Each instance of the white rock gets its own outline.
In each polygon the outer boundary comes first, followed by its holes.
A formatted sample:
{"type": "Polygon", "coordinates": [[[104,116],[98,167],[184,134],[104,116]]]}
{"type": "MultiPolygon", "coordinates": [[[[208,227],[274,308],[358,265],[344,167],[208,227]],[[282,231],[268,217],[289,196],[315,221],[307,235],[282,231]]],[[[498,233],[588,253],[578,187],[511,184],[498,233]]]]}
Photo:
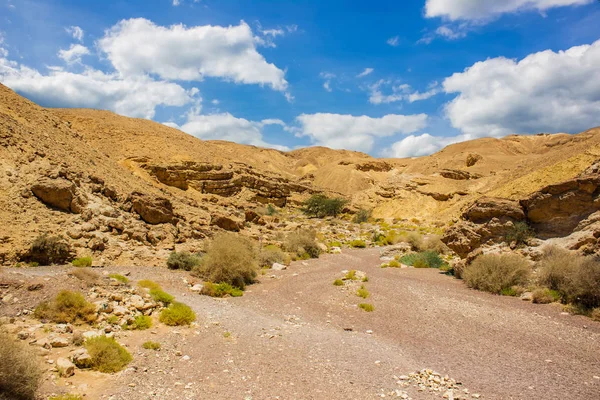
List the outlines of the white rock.
{"type": "Polygon", "coordinates": [[[287,268],[287,266],[283,264],[277,263],[273,263],[272,267],[272,270],[279,271],[286,270],[287,268]]]}
{"type": "Polygon", "coordinates": [[[68,377],[74,375],[75,367],[75,366],[70,360],[60,357],[62,358],[58,358],[56,362],[56,366],[61,376],[68,377]]]}

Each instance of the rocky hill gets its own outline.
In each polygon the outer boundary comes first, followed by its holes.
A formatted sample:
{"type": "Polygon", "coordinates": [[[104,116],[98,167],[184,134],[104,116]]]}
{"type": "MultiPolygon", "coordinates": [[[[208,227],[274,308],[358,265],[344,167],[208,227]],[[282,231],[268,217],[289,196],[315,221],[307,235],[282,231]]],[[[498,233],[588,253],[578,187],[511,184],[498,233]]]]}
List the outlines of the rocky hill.
{"type": "Polygon", "coordinates": [[[154,254],[170,251],[175,245],[204,238],[221,229],[244,232],[259,237],[278,228],[259,210],[266,205],[293,208],[312,193],[324,192],[351,200],[351,209],[364,208],[373,209],[375,218],[415,220],[442,226],[459,219],[465,209],[483,196],[520,200],[533,196],[529,204],[541,204],[534,194],[553,185],[578,178],[600,158],[600,129],[596,128],[576,135],[558,135],[512,136],[501,139],[481,139],[453,145],[431,156],[414,159],[376,159],[361,153],[315,147],[286,152],[219,141],[202,141],[175,129],[150,121],[123,117],[106,111],[75,109],[45,109],[0,86],[0,263],[11,264],[22,258],[34,238],[43,233],[66,234],[80,253],[91,252],[104,263],[149,262],[154,254]]]}

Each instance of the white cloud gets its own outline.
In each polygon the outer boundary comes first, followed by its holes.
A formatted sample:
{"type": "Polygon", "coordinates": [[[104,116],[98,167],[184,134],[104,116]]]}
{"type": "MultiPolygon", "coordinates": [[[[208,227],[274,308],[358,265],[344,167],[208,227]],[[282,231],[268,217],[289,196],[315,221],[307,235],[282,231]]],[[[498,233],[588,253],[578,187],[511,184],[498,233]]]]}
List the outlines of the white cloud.
{"type": "Polygon", "coordinates": [[[134,117],[151,118],[155,115],[155,108],[161,105],[170,106],[182,106],[191,102],[193,92],[188,92],[177,84],[161,81],[156,81],[146,76],[122,78],[117,74],[109,74],[88,68],[82,74],[76,74],[58,69],[52,69],[47,76],[35,70],[6,59],[7,52],[3,51],[4,56],[0,58],[0,81],[7,86],[44,106],[61,107],[81,107],[103,109],[108,109],[123,115],[134,117]]]}
{"type": "Polygon", "coordinates": [[[400,39],[399,36],[395,36],[390,38],[385,42],[389,45],[393,47],[397,47],[400,43],[400,39]]]}
{"type": "Polygon", "coordinates": [[[428,99],[440,93],[440,89],[437,86],[437,82],[432,83],[429,87],[429,90],[423,93],[414,90],[410,85],[399,83],[394,84],[392,81],[382,79],[368,87],[370,92],[369,102],[372,104],[385,104],[402,101],[407,101],[411,103],[422,100],[428,99]],[[387,94],[384,94],[382,88],[390,85],[391,93],[387,94]]]}
{"type": "Polygon", "coordinates": [[[473,139],[473,137],[466,135],[461,135],[449,137],[435,136],[426,133],[421,135],[411,135],[406,137],[400,141],[396,142],[382,153],[383,156],[397,158],[418,157],[432,154],[451,144],[473,139]]]}
{"type": "Polygon", "coordinates": [[[523,11],[534,10],[542,12],[552,8],[567,6],[573,6],[589,4],[596,0],[427,0],[425,7],[425,15],[430,18],[437,17],[442,17],[453,21],[458,20],[475,20],[490,19],[506,13],[513,13],[523,11]]]}
{"type": "Polygon", "coordinates": [[[180,1],[181,0],[173,0],[172,2],[173,6],[179,6],[181,4],[180,1]]]}
{"type": "Polygon", "coordinates": [[[87,47],[79,44],[71,44],[68,50],[60,49],[58,53],[58,57],[59,57],[69,64],[76,63],[81,63],[81,58],[86,55],[91,54],[87,47]]]}
{"type": "Polygon", "coordinates": [[[198,138],[205,140],[223,140],[262,147],[273,148],[284,151],[290,149],[287,147],[268,143],[263,140],[262,130],[265,125],[285,125],[282,120],[268,119],[260,122],[250,121],[243,118],[237,118],[229,113],[225,113],[208,115],[201,115],[190,113],[186,122],[180,126],[172,122],[164,123],[165,125],[179,129],[198,138]]]}
{"type": "Polygon", "coordinates": [[[378,118],[374,118],[366,116],[358,116],[324,113],[302,114],[296,118],[300,125],[295,135],[302,137],[309,137],[312,143],[337,149],[346,149],[364,151],[368,152],[372,149],[376,138],[392,136],[398,134],[407,134],[415,132],[425,127],[428,119],[427,114],[409,115],[399,115],[391,114],[378,118]]]}
{"type": "Polygon", "coordinates": [[[501,136],[514,133],[558,132],[572,132],[584,130],[600,124],[600,40],[590,45],[577,46],[564,51],[555,52],[548,50],[532,54],[519,61],[499,57],[476,63],[463,72],[454,74],[442,83],[445,93],[458,93],[457,97],[446,105],[445,111],[453,126],[459,129],[464,133],[476,136],[501,136]]]}
{"type": "Polygon", "coordinates": [[[331,83],[330,81],[325,81],[323,84],[323,88],[328,92],[332,92],[331,83]]]}
{"type": "Polygon", "coordinates": [[[270,85],[274,90],[286,91],[288,86],[284,71],[267,62],[263,56],[257,52],[255,38],[249,26],[242,21],[238,26],[221,27],[208,25],[204,26],[187,27],[183,25],[175,25],[168,27],[158,26],[148,20],[140,18],[121,21],[106,32],[104,37],[98,41],[99,48],[106,53],[108,58],[118,72],[125,76],[138,75],[147,73],[156,75],[163,79],[171,80],[200,81],[205,77],[214,77],[239,83],[249,84],[270,85]]]}
{"type": "Polygon", "coordinates": [[[71,26],[66,28],[65,27],[66,32],[70,34],[74,39],[80,42],[82,42],[83,41],[84,33],[83,29],[78,26],[71,26]]]}
{"type": "Polygon", "coordinates": [[[373,72],[375,70],[372,68],[364,68],[366,69],[355,77],[360,78],[367,76],[373,72]]]}
{"type": "Polygon", "coordinates": [[[320,72],[320,77],[325,80],[323,84],[323,88],[328,92],[332,92],[331,82],[336,76],[335,74],[328,72],[320,72]]]}

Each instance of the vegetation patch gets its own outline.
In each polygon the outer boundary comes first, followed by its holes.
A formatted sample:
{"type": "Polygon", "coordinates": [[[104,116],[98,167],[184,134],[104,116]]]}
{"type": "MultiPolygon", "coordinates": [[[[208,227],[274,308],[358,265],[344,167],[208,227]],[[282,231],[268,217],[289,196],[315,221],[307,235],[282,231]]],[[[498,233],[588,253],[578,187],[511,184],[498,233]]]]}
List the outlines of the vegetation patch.
{"type": "Polygon", "coordinates": [[[358,296],[364,299],[367,299],[370,295],[369,291],[366,289],[364,285],[357,290],[357,296],[358,296]]]}
{"type": "Polygon", "coordinates": [[[216,236],[208,245],[207,251],[200,264],[192,270],[194,275],[200,277],[206,281],[215,282],[223,282],[242,289],[248,284],[253,283],[259,268],[256,252],[253,244],[251,240],[242,236],[231,233],[224,233],[216,236]]]}
{"type": "Polygon", "coordinates": [[[92,257],[86,256],[88,257],[84,257],[78,258],[72,261],[72,265],[76,267],[91,267],[93,262],[93,261],[92,257]]]}
{"type": "Polygon", "coordinates": [[[149,329],[152,325],[152,317],[143,315],[137,315],[134,319],[127,322],[121,327],[126,330],[144,330],[149,329]]]}
{"type": "Polygon", "coordinates": [[[160,350],[161,346],[161,345],[159,342],[149,341],[143,343],[142,347],[145,349],[152,350],[156,350],[154,351],[160,350]]]}
{"type": "Polygon", "coordinates": [[[351,270],[347,272],[344,278],[344,280],[351,280],[353,281],[358,279],[358,277],[356,275],[357,270],[351,270]]]}
{"type": "Polygon", "coordinates": [[[299,258],[318,258],[321,252],[316,240],[316,232],[312,230],[304,229],[287,234],[284,244],[284,249],[289,252],[296,254],[299,258]]]}
{"type": "Polygon", "coordinates": [[[97,316],[95,306],[87,301],[81,293],[64,290],[62,290],[53,301],[45,302],[40,303],[35,309],[34,314],[36,318],[57,323],[90,323],[95,321],[97,316]]]}
{"type": "Polygon", "coordinates": [[[445,261],[444,261],[436,251],[429,250],[424,252],[406,254],[400,258],[400,263],[411,266],[415,268],[440,268],[446,265],[445,261]]]}
{"type": "Polygon", "coordinates": [[[190,271],[201,263],[201,257],[192,254],[186,251],[178,252],[173,251],[170,255],[167,261],[168,268],[173,270],[180,269],[190,271]]]}
{"type": "Polygon", "coordinates": [[[354,240],[349,243],[349,245],[353,248],[366,248],[367,246],[365,241],[363,240],[354,240]]]}
{"type": "Polygon", "coordinates": [[[333,283],[334,286],[344,286],[344,284],[343,280],[339,279],[336,279],[333,283]]]}
{"type": "Polygon", "coordinates": [[[85,268],[76,268],[69,271],[69,275],[73,276],[78,279],[86,283],[87,286],[92,286],[98,284],[100,280],[100,275],[93,271],[89,269],[85,268]]]}
{"type": "Polygon", "coordinates": [[[159,302],[165,304],[163,305],[167,306],[173,302],[174,298],[175,297],[171,295],[161,289],[151,289],[149,293],[152,298],[155,302],[159,302]]]}
{"type": "Polygon", "coordinates": [[[40,265],[64,264],[73,257],[72,249],[68,243],[61,236],[55,236],[41,235],[34,240],[29,250],[27,257],[28,261],[37,263],[40,265]]]}
{"type": "Polygon", "coordinates": [[[0,398],[24,400],[34,400],[36,393],[41,381],[42,373],[41,367],[38,363],[38,358],[31,348],[25,344],[14,341],[8,333],[0,330],[0,398]],[[2,397],[5,395],[9,397],[2,397]]]}
{"type": "Polygon", "coordinates": [[[153,290],[153,289],[157,290],[161,290],[161,289],[160,285],[153,281],[149,280],[141,280],[137,283],[139,287],[148,289],[153,290]]]}
{"type": "Polygon", "coordinates": [[[172,302],[168,308],[163,309],[160,315],[160,322],[170,326],[175,326],[188,325],[196,320],[196,316],[192,309],[185,304],[178,302],[172,302]]]}
{"type": "Polygon", "coordinates": [[[227,283],[222,282],[217,284],[210,282],[205,282],[201,291],[201,294],[206,295],[212,297],[222,298],[228,296],[235,297],[239,297],[243,296],[243,290],[234,287],[227,283]]]}
{"type": "Polygon", "coordinates": [[[468,266],[463,270],[463,278],[468,287],[497,294],[499,294],[515,286],[525,285],[528,281],[530,274],[530,268],[526,260],[520,256],[513,254],[489,254],[479,256],[468,266]]]}
{"type": "Polygon", "coordinates": [[[532,302],[538,304],[547,304],[555,302],[560,301],[561,297],[560,293],[558,291],[546,288],[541,288],[535,290],[532,294],[532,302]]]}
{"type": "Polygon", "coordinates": [[[127,284],[129,281],[129,279],[123,275],[114,273],[115,274],[110,274],[109,277],[110,278],[114,279],[124,284],[127,284]]]}
{"type": "Polygon", "coordinates": [[[528,224],[524,222],[517,222],[505,233],[505,241],[510,244],[515,243],[518,247],[522,246],[526,243],[529,238],[533,237],[535,233],[532,228],[530,228],[528,224]]]}
{"type": "Polygon", "coordinates": [[[52,396],[48,399],[51,400],[82,400],[82,396],[81,395],[73,394],[64,394],[60,395],[52,396]]]}
{"type": "Polygon", "coordinates": [[[360,209],[354,216],[353,218],[353,222],[359,224],[368,222],[371,217],[372,212],[369,210],[364,209],[360,209]]]}
{"type": "Polygon", "coordinates": [[[286,255],[279,247],[272,245],[266,246],[260,251],[258,258],[258,263],[260,267],[266,267],[271,268],[274,263],[286,264],[287,259],[286,255]]]}
{"type": "Polygon", "coordinates": [[[302,212],[306,215],[310,217],[323,218],[327,216],[337,217],[342,211],[347,202],[347,201],[341,198],[330,198],[322,194],[315,194],[303,203],[302,212]]]}
{"type": "Polygon", "coordinates": [[[372,304],[366,303],[361,303],[357,306],[361,309],[367,312],[372,312],[376,309],[375,308],[372,304]]]}
{"type": "Polygon", "coordinates": [[[115,339],[104,336],[97,336],[86,340],[85,345],[91,359],[91,368],[100,372],[107,373],[112,373],[120,371],[132,361],[132,357],[126,349],[117,343],[115,339]]]}

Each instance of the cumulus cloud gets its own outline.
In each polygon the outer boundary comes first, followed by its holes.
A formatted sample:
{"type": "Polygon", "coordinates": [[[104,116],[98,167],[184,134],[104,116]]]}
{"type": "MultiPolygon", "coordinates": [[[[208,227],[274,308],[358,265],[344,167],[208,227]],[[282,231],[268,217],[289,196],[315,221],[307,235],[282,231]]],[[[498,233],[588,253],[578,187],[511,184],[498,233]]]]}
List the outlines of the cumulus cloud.
{"type": "Polygon", "coordinates": [[[161,81],[156,81],[146,76],[124,78],[115,73],[109,74],[89,68],[79,75],[56,68],[52,69],[48,74],[43,74],[36,70],[6,59],[8,53],[4,50],[0,55],[0,81],[19,93],[44,106],[59,107],[80,107],[104,109],[108,109],[120,114],[133,117],[152,118],[155,114],[155,108],[161,105],[168,106],[182,106],[191,102],[195,92],[188,92],[178,84],[161,81]]]}
{"type": "Polygon", "coordinates": [[[374,70],[373,68],[364,68],[366,69],[355,77],[360,78],[370,75],[374,70]]]}
{"type": "Polygon", "coordinates": [[[65,27],[66,32],[71,35],[74,39],[80,42],[82,42],[83,41],[84,33],[83,29],[78,26],[71,26],[66,28],[65,27]]]}
{"type": "Polygon", "coordinates": [[[81,63],[81,58],[86,55],[91,54],[87,47],[79,44],[72,44],[67,50],[62,49],[58,51],[58,57],[62,59],[69,64],[76,63],[81,63]]]}
{"type": "Polygon", "coordinates": [[[572,132],[584,130],[600,124],[600,40],[592,44],[573,47],[565,51],[554,52],[549,50],[532,54],[519,61],[499,57],[476,63],[463,72],[454,74],[442,82],[445,93],[458,93],[457,97],[445,106],[445,111],[453,126],[459,129],[464,133],[476,136],[501,136],[514,133],[559,132],[563,131],[572,132]]]}
{"type": "Polygon", "coordinates": [[[208,115],[202,115],[190,113],[185,123],[180,126],[172,122],[164,123],[165,125],[179,129],[191,135],[204,140],[223,140],[262,147],[273,148],[284,151],[289,149],[288,147],[279,145],[271,144],[264,141],[262,131],[265,126],[270,125],[285,125],[282,120],[269,119],[258,122],[236,117],[229,113],[224,113],[208,115]]]}
{"type": "Polygon", "coordinates": [[[328,72],[320,72],[320,77],[325,80],[323,84],[323,88],[328,92],[332,92],[331,82],[336,76],[335,74],[328,72]]]}
{"type": "Polygon", "coordinates": [[[119,73],[125,76],[152,74],[166,80],[200,81],[205,77],[213,77],[244,84],[270,85],[274,90],[286,91],[288,86],[285,76],[285,72],[266,60],[256,49],[256,41],[250,27],[242,21],[239,25],[226,27],[208,25],[204,26],[187,27],[183,25],[173,25],[169,27],[158,26],[145,18],[122,20],[106,32],[104,37],[98,41],[98,45],[119,73]]]}
{"type": "Polygon", "coordinates": [[[358,116],[324,113],[316,114],[303,114],[295,118],[300,125],[296,132],[297,136],[310,138],[312,143],[337,149],[346,149],[364,151],[368,152],[372,149],[376,138],[387,137],[396,135],[413,133],[425,127],[427,123],[427,114],[409,115],[403,115],[389,114],[377,119],[367,116],[358,116]]]}
{"type": "Polygon", "coordinates": [[[437,17],[442,17],[453,21],[460,20],[475,20],[490,19],[506,13],[511,13],[523,11],[534,10],[542,12],[552,8],[567,6],[573,6],[589,4],[596,0],[506,0],[502,1],[496,0],[427,0],[425,7],[425,15],[430,18],[437,17]]]}
{"type": "Polygon", "coordinates": [[[390,38],[385,42],[389,45],[393,47],[397,47],[400,43],[400,39],[399,36],[395,36],[390,38]]]}
{"type": "Polygon", "coordinates": [[[389,148],[382,152],[382,155],[386,157],[401,158],[416,157],[428,155],[432,154],[451,144],[473,139],[474,137],[467,135],[459,135],[450,137],[434,136],[426,133],[419,135],[410,135],[399,141],[392,144],[389,148]]]}
{"type": "Polygon", "coordinates": [[[370,96],[368,101],[372,104],[386,104],[401,101],[407,101],[411,103],[428,99],[441,92],[436,81],[429,85],[429,90],[422,93],[413,89],[410,85],[401,83],[395,83],[389,80],[382,79],[369,86],[370,96]],[[391,93],[385,94],[383,92],[383,87],[389,87],[391,93]]]}

